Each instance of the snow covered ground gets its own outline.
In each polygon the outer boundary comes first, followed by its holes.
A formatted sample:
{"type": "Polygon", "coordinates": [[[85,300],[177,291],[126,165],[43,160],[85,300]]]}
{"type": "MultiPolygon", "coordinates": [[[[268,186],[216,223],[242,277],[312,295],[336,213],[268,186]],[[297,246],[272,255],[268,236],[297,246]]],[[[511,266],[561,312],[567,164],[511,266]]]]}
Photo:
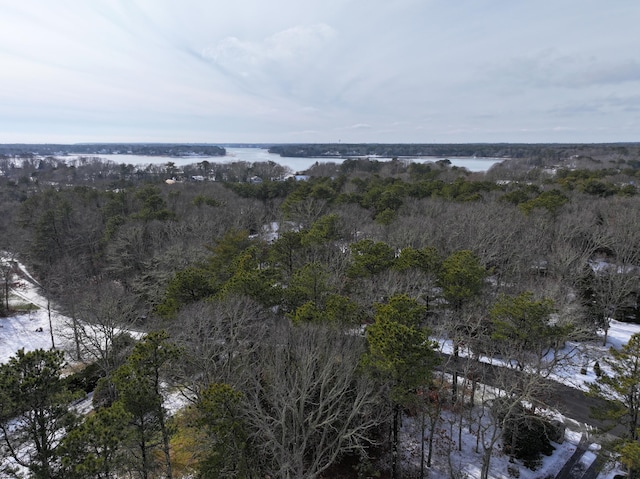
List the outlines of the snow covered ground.
{"type": "Polygon", "coordinates": [[[59,349],[68,350],[71,345],[70,340],[70,320],[55,310],[52,304],[49,312],[47,299],[42,295],[37,283],[26,270],[23,265],[17,263],[22,277],[17,277],[11,289],[10,304],[14,307],[26,308],[29,304],[37,308],[21,314],[0,319],[0,363],[4,363],[20,349],[27,351],[32,351],[36,349],[50,349],[53,345],[59,349]]]}
{"type": "MultiPolygon", "coordinates": [[[[46,299],[41,293],[35,281],[21,265],[21,277],[12,290],[12,302],[24,305],[28,303],[35,305],[38,309],[6,318],[0,318],[0,362],[5,363],[19,349],[30,351],[40,348],[47,349],[52,348],[52,335],[55,348],[69,350],[72,344],[70,320],[52,308],[50,322],[46,299]]],[[[480,476],[481,454],[474,453],[476,437],[473,430],[465,428],[462,437],[463,446],[461,452],[457,451],[457,430],[452,434],[454,427],[445,414],[445,419],[440,422],[435,445],[436,457],[427,477],[446,479],[450,477],[449,468],[454,467],[462,476],[472,479],[480,476]]],[[[556,379],[574,387],[586,390],[586,384],[595,380],[593,365],[596,360],[606,355],[610,346],[619,348],[626,343],[631,335],[640,332],[640,326],[612,321],[606,348],[602,344],[602,340],[586,344],[571,343],[566,346],[572,353],[573,360],[556,379]],[[580,370],[586,366],[587,374],[582,374],[580,370]]],[[[568,429],[563,444],[555,444],[554,455],[544,458],[536,470],[529,469],[520,464],[511,462],[503,453],[495,451],[492,459],[491,478],[504,479],[517,476],[521,479],[533,479],[554,477],[575,451],[584,434],[568,429]]],[[[409,418],[404,421],[402,435],[405,464],[420,465],[420,431],[415,422],[409,418]]],[[[595,458],[594,450],[599,446],[594,444],[579,460],[586,469],[595,458]]],[[[609,479],[620,470],[610,469],[600,474],[599,479],[609,479]]],[[[443,350],[447,349],[447,343],[443,342],[443,350]]]]}
{"type": "MultiPolygon", "coordinates": [[[[598,338],[591,341],[579,342],[568,341],[563,347],[554,353],[550,353],[548,357],[552,359],[554,355],[562,360],[562,368],[551,374],[550,378],[564,384],[584,391],[588,391],[588,385],[597,379],[593,369],[595,363],[599,362],[602,370],[606,372],[606,365],[601,360],[608,355],[611,347],[619,350],[622,346],[626,344],[631,336],[636,333],[640,333],[640,325],[621,322],[611,319],[606,346],[603,343],[602,333],[598,338]]],[[[437,339],[440,351],[447,354],[453,354],[453,342],[447,339],[437,339]]],[[[480,361],[500,366],[508,364],[504,360],[497,358],[480,357],[480,361]]],[[[460,356],[470,356],[470,352],[461,347],[460,356]]]]}
{"type": "MultiPolygon", "coordinates": [[[[479,478],[482,461],[482,449],[476,454],[476,437],[475,432],[465,428],[462,435],[462,450],[458,451],[457,441],[450,438],[457,438],[457,417],[449,414],[444,414],[444,421],[441,422],[435,442],[434,450],[439,452],[434,458],[432,466],[429,470],[428,477],[435,479],[451,479],[450,468],[453,468],[455,477],[465,477],[469,479],[479,478]]],[[[555,450],[551,456],[544,456],[535,470],[526,467],[517,461],[511,462],[507,456],[499,451],[495,451],[491,460],[491,477],[502,479],[517,477],[521,479],[530,479],[553,478],[558,474],[564,465],[575,452],[583,434],[567,430],[564,442],[560,444],[554,444],[555,450]]],[[[419,468],[421,451],[420,438],[420,430],[413,421],[405,421],[402,432],[404,459],[405,463],[411,463],[415,469],[419,468]]],[[[585,471],[595,459],[596,455],[592,450],[589,450],[579,459],[585,471]]],[[[621,471],[611,468],[599,476],[599,479],[609,479],[621,471]]],[[[589,447],[595,451],[599,447],[594,444],[589,447]]]]}

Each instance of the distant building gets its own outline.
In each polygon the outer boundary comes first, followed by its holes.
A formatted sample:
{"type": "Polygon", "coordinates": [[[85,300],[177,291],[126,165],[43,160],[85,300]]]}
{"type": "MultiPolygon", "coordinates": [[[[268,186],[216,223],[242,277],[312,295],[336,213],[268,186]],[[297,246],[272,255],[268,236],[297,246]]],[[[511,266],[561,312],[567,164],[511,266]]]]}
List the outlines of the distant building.
{"type": "Polygon", "coordinates": [[[307,175],[297,175],[289,174],[284,177],[284,180],[294,179],[296,181],[308,181],[310,177],[307,175]]]}

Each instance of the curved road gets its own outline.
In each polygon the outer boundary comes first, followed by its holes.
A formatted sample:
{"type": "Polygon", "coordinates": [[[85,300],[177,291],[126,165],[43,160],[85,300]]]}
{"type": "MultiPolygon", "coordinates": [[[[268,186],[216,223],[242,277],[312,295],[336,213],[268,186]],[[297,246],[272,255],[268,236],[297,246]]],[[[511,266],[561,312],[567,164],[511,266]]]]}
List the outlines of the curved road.
{"type": "MultiPolygon", "coordinates": [[[[615,436],[619,436],[625,433],[624,425],[618,424],[611,428],[604,422],[591,417],[591,410],[601,408],[606,404],[605,400],[592,397],[577,389],[551,380],[544,380],[550,385],[549,389],[553,393],[548,397],[538,398],[548,406],[556,410],[564,416],[577,422],[596,428],[601,432],[605,432],[615,436]]],[[[481,368],[480,375],[489,386],[498,386],[495,382],[495,371],[499,370],[501,374],[505,374],[505,368],[484,363],[474,362],[474,368],[481,368]]],[[[464,365],[469,360],[460,356],[457,360],[459,374],[464,374],[464,365]]],[[[449,371],[454,361],[448,361],[451,357],[445,353],[440,355],[445,359],[441,364],[445,364],[449,371]]],[[[510,374],[517,375],[522,373],[516,370],[508,370],[510,374]]]]}

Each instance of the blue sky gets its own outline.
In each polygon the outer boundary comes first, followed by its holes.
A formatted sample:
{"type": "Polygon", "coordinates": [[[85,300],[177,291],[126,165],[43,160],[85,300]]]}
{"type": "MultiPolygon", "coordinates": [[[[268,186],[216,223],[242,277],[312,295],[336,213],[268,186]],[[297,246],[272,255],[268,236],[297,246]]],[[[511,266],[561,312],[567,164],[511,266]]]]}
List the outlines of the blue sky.
{"type": "Polygon", "coordinates": [[[629,0],[305,0],[0,0],[0,143],[79,142],[396,142],[599,142],[640,141],[640,1],[629,0]]]}

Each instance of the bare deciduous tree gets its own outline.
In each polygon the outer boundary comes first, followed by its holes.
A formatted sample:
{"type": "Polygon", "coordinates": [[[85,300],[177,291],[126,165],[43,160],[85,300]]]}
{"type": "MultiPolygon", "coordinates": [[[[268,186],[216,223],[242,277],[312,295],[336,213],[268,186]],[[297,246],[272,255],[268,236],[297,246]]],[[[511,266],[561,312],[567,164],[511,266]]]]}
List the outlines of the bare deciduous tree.
{"type": "Polygon", "coordinates": [[[119,350],[117,343],[119,339],[129,335],[129,331],[138,315],[135,299],[130,295],[116,282],[98,283],[85,286],[82,297],[75,308],[80,320],[76,323],[79,339],[84,357],[98,364],[103,373],[108,376],[125,361],[128,350],[119,350]]]}
{"type": "Polygon", "coordinates": [[[246,358],[252,356],[266,333],[270,322],[269,317],[257,303],[247,296],[232,296],[216,301],[203,301],[192,304],[180,311],[173,325],[175,342],[189,352],[182,357],[179,365],[180,375],[187,388],[197,395],[212,383],[229,383],[240,389],[245,374],[242,369],[252,362],[246,358]]]}
{"type": "Polygon", "coordinates": [[[371,442],[373,430],[381,423],[379,401],[374,382],[359,373],[359,362],[364,346],[362,338],[322,327],[307,325],[296,327],[284,326],[262,341],[254,359],[257,369],[253,382],[246,391],[247,401],[246,417],[253,440],[262,447],[265,471],[273,477],[288,479],[315,479],[335,463],[342,454],[359,452],[371,442]]]}

